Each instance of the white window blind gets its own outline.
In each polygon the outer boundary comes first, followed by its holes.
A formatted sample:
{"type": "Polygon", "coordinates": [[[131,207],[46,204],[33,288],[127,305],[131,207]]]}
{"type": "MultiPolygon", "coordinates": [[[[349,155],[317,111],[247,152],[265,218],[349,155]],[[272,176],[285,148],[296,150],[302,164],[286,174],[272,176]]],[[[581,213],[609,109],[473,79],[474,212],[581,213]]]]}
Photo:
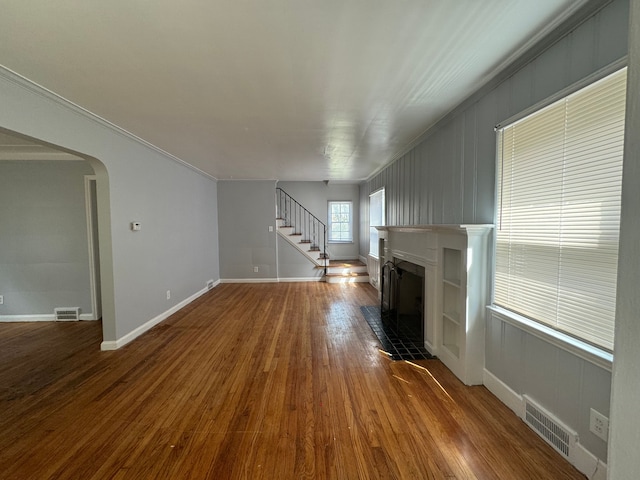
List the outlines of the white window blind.
{"type": "Polygon", "coordinates": [[[375,226],[381,226],[385,225],[385,190],[383,188],[369,195],[369,214],[370,236],[370,247],[369,254],[376,257],[379,257],[379,233],[375,226]]]}
{"type": "Polygon", "coordinates": [[[501,128],[498,132],[498,180],[495,287],[494,298],[495,304],[612,351],[614,326],[625,111],[626,69],[623,69],[519,121],[501,128]]]}

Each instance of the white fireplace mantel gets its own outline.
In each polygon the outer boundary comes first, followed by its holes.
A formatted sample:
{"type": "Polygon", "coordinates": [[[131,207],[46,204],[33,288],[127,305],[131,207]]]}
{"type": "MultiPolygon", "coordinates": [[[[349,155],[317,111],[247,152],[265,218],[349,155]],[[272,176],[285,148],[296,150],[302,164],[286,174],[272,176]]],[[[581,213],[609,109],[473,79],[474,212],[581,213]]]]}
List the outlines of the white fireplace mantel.
{"type": "Polygon", "coordinates": [[[389,261],[407,260],[425,267],[425,347],[445,364],[467,385],[482,384],[484,364],[484,310],[487,300],[487,287],[488,238],[494,226],[490,224],[442,224],[438,225],[376,226],[380,240],[380,266],[389,261]]]}
{"type": "Polygon", "coordinates": [[[494,228],[494,225],[490,224],[429,224],[425,225],[408,225],[404,226],[400,225],[382,226],[373,226],[379,231],[388,231],[412,233],[430,232],[439,233],[467,233],[486,234],[494,228]]]}

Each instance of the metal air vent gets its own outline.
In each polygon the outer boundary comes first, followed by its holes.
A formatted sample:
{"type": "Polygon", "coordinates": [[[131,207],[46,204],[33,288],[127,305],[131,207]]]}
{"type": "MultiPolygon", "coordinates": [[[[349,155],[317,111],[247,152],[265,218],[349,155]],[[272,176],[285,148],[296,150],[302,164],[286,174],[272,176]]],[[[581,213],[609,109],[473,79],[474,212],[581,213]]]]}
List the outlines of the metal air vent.
{"type": "Polygon", "coordinates": [[[57,321],[78,321],[80,316],[80,307],[62,307],[54,309],[55,319],[57,321]]]}

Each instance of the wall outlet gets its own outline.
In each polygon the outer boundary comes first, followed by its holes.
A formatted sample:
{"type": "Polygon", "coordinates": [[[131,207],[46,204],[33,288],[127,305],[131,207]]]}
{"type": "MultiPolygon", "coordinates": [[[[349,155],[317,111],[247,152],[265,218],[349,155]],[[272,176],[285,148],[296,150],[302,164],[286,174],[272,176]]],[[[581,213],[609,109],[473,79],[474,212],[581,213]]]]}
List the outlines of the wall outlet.
{"type": "Polygon", "coordinates": [[[603,440],[608,442],[609,419],[600,413],[593,409],[590,409],[590,431],[603,440]]]}
{"type": "Polygon", "coordinates": [[[273,232],[274,231],[274,227],[273,226],[269,226],[268,229],[269,232],[273,232]]]}
{"type": "Polygon", "coordinates": [[[171,292],[172,291],[168,290],[166,292],[166,298],[168,301],[171,297],[171,292]]]}
{"type": "Polygon", "coordinates": [[[3,304],[4,304],[4,296],[2,295],[0,295],[0,305],[3,304]]]}
{"type": "Polygon", "coordinates": [[[259,272],[259,268],[258,266],[254,266],[253,269],[254,273],[258,273],[259,272]]]}

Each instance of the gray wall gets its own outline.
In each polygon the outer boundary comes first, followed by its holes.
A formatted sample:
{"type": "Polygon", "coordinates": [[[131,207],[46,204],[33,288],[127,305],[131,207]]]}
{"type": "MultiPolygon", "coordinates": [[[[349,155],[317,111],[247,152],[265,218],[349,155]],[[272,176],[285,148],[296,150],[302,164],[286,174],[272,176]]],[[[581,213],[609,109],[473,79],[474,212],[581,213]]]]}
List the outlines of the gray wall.
{"type": "Polygon", "coordinates": [[[276,280],[277,276],[275,217],[275,181],[218,181],[220,261],[220,275],[222,279],[235,279],[276,280]],[[269,233],[269,226],[274,226],[274,231],[269,233]],[[259,271],[254,273],[254,267],[258,267],[259,271]]]}
{"type": "Polygon", "coordinates": [[[0,68],[0,127],[44,142],[89,159],[97,177],[103,324],[104,341],[115,342],[203,289],[208,279],[219,280],[217,224],[217,192],[216,181],[187,167],[168,155],[120,131],[5,70],[0,68]],[[132,232],[129,227],[131,221],[142,222],[141,232],[132,232]],[[171,290],[171,300],[166,299],[166,290],[171,290]]]}
{"type": "Polygon", "coordinates": [[[287,242],[278,236],[275,230],[275,187],[280,187],[322,221],[327,222],[328,200],[347,200],[353,202],[354,214],[354,242],[350,244],[330,244],[329,249],[332,259],[356,259],[359,254],[359,184],[331,184],[327,185],[323,182],[291,182],[227,180],[218,182],[218,192],[220,243],[220,275],[223,280],[275,281],[279,279],[309,279],[319,277],[322,273],[306,257],[287,242]],[[269,232],[269,226],[274,226],[274,232],[269,232]],[[254,273],[254,267],[258,267],[259,271],[254,273]]]}
{"type": "MultiPolygon", "coordinates": [[[[495,125],[577,82],[600,69],[624,57],[627,51],[627,37],[628,1],[615,0],[600,12],[580,25],[494,88],[470,99],[428,132],[424,140],[413,149],[361,186],[361,229],[360,248],[363,253],[368,251],[368,194],[381,187],[386,187],[387,219],[388,225],[480,223],[494,223],[495,153],[495,125]]],[[[591,407],[609,415],[610,373],[531,336],[494,318],[488,318],[485,367],[517,393],[528,394],[578,432],[582,444],[605,462],[607,458],[606,444],[589,432],[588,412],[591,407]]]]}
{"type": "Polygon", "coordinates": [[[350,244],[329,244],[328,248],[331,258],[340,260],[357,259],[360,252],[358,241],[360,234],[360,202],[359,185],[355,184],[339,183],[309,182],[292,182],[280,181],[277,185],[290,195],[328,226],[328,201],[351,201],[353,205],[353,228],[354,242],[350,244]]]}
{"type": "Polygon", "coordinates": [[[0,161],[0,294],[4,295],[4,304],[0,306],[0,315],[52,315],[55,307],[81,307],[83,314],[92,313],[89,268],[87,224],[86,220],[84,176],[95,173],[86,161],[0,161]]]}
{"type": "Polygon", "coordinates": [[[640,195],[640,131],[640,0],[631,0],[631,25],[629,39],[629,60],[627,110],[622,199],[621,225],[616,320],[615,351],[610,431],[609,476],[610,480],[624,480],[638,477],[640,470],[640,457],[637,452],[640,441],[640,419],[637,413],[640,394],[640,382],[637,377],[640,366],[640,322],[638,316],[640,309],[640,298],[638,291],[640,264],[640,216],[638,210],[640,195]]]}

